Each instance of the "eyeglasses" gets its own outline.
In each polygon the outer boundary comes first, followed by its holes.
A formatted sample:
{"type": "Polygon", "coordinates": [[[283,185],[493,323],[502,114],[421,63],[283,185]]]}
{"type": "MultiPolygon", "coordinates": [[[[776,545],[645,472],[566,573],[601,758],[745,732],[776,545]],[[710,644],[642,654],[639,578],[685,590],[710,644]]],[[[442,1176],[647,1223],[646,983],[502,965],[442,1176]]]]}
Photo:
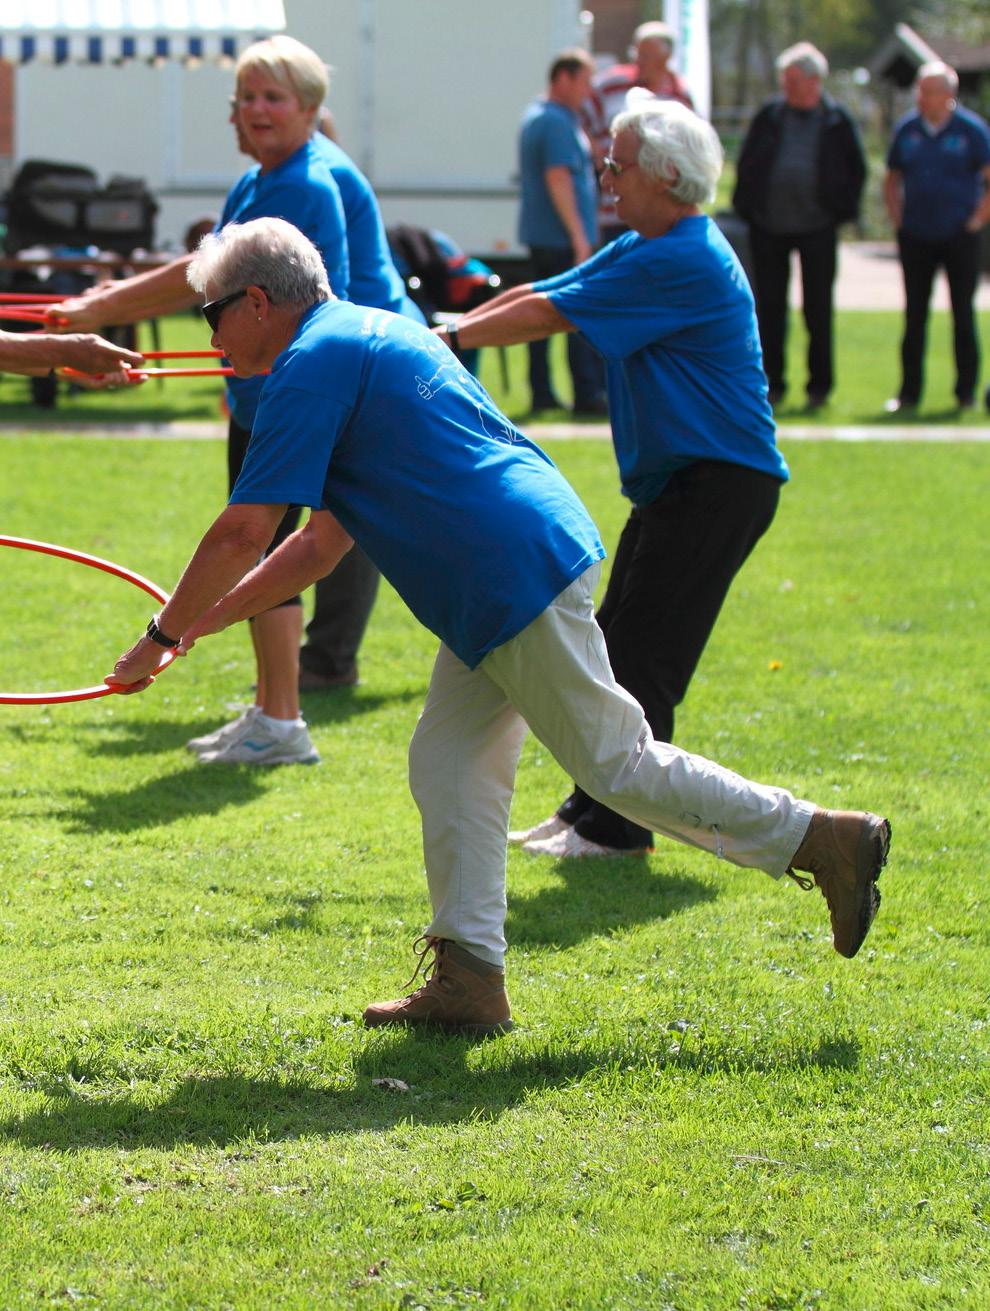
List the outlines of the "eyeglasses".
{"type": "Polygon", "coordinates": [[[615,160],[611,154],[607,154],[602,161],[602,170],[607,172],[614,177],[620,176],[625,170],[637,166],[637,162],[633,161],[629,163],[621,163],[615,160]]]}
{"type": "Polygon", "coordinates": [[[226,307],[247,294],[247,289],[245,288],[200,306],[200,311],[207,322],[212,332],[217,332],[221,316],[226,307]]]}

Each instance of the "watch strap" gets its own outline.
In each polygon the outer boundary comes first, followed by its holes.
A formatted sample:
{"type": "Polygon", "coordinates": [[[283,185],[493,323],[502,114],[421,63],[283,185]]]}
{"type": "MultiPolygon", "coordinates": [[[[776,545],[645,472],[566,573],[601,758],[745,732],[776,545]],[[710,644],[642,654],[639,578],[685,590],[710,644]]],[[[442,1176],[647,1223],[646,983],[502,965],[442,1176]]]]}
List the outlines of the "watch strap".
{"type": "Polygon", "coordinates": [[[153,616],[148,625],[146,631],[146,636],[155,643],[167,649],[174,649],[180,645],[180,639],[174,639],[166,635],[161,629],[158,624],[158,616],[153,616]]]}

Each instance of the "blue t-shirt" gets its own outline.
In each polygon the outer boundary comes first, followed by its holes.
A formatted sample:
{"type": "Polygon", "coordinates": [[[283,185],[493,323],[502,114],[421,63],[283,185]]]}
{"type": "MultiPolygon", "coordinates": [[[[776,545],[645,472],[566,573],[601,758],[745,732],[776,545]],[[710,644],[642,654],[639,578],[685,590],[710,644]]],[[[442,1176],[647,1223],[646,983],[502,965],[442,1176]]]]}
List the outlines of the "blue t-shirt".
{"type": "MultiPolygon", "coordinates": [[[[340,194],[325,158],[310,139],[280,165],[263,174],[258,164],[243,175],[228,194],[217,230],[231,222],[243,223],[261,217],[277,217],[291,222],[315,244],[323,258],[331,288],[339,298],[348,296],[350,274],[345,216],[340,194]]],[[[228,387],[228,401],[232,417],[242,427],[250,431],[265,378],[256,377],[245,379],[231,378],[228,387]]]]}
{"type": "Polygon", "coordinates": [[[787,465],[776,446],[752,293],[739,261],[718,228],[705,216],[683,218],[667,234],[650,240],[628,232],[571,271],[534,283],[605,359],[610,420],[624,494],[639,505],[656,500],[672,473],[701,459],[734,463],[787,480],[787,465]]]}
{"type": "Polygon", "coordinates": [[[983,193],[981,172],[990,161],[990,129],[979,116],[959,106],[936,133],[929,132],[920,113],[910,113],[896,125],[887,158],[887,167],[902,174],[904,201],[902,230],[922,240],[943,242],[959,233],[976,208],[983,193]]]}
{"type": "Polygon", "coordinates": [[[578,212],[588,241],[594,245],[596,238],[597,190],[590,145],[577,114],[555,101],[539,100],[531,105],[523,117],[519,139],[520,202],[519,239],[523,245],[571,248],[571,240],[553,205],[544,176],[546,169],[553,167],[567,167],[571,173],[578,212]]]}
{"type": "Polygon", "coordinates": [[[563,589],[605,553],[587,510],[547,456],[509,423],[477,381],[428,328],[386,312],[333,301],[307,311],[291,344],[276,360],[262,396],[246,458],[231,497],[231,504],[298,504],[330,510],[401,595],[415,615],[470,667],[525,628],[563,589]]]}
{"type": "Polygon", "coordinates": [[[367,178],[341,147],[320,132],[313,136],[314,144],[324,157],[339,191],[344,213],[350,272],[348,298],[355,303],[406,315],[420,322],[424,321],[421,311],[406,294],[404,284],[393,262],[377,199],[367,178]]]}

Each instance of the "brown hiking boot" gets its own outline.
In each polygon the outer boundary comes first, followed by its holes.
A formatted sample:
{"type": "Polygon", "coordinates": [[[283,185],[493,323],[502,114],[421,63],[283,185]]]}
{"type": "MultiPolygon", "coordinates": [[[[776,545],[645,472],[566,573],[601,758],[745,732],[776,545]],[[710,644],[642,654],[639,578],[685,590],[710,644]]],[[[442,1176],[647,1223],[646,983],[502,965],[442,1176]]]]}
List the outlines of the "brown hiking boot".
{"type": "Polygon", "coordinates": [[[497,1036],[513,1028],[503,971],[479,959],[453,941],[425,936],[414,945],[414,951],[423,943],[416,969],[407,986],[423,971],[424,985],[403,999],[372,1004],[364,1012],[364,1022],[368,1027],[430,1025],[455,1033],[478,1037],[497,1036]],[[432,961],[426,963],[427,953],[434,952],[432,961]]]}
{"type": "Polygon", "coordinates": [[[890,821],[870,813],[816,810],[806,834],[786,871],[805,891],[817,884],[829,907],[835,951],[850,959],[859,950],[879,909],[880,895],[876,882],[887,859],[891,835],[890,821]],[[794,869],[810,872],[815,880],[799,878],[794,869]]]}

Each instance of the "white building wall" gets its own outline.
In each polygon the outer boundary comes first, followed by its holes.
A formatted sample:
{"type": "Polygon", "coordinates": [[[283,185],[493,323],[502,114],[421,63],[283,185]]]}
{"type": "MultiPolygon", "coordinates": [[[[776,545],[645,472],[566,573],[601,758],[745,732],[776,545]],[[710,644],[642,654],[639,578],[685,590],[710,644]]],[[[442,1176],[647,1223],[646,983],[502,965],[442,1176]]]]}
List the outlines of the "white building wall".
{"type": "MultiPolygon", "coordinates": [[[[516,197],[515,133],[524,106],[543,89],[548,64],[557,50],[587,40],[578,0],[372,0],[285,0],[288,33],[314,47],[332,67],[329,101],[344,146],[372,178],[388,223],[402,221],[443,229],[467,249],[478,253],[515,247],[516,197]]],[[[44,158],[88,165],[104,179],[115,173],[143,177],[159,199],[158,244],[177,245],[190,222],[220,209],[225,192],[247,163],[237,154],[227,117],[233,77],[231,68],[167,66],[27,67],[17,69],[15,111],[17,159],[44,158]]]]}

